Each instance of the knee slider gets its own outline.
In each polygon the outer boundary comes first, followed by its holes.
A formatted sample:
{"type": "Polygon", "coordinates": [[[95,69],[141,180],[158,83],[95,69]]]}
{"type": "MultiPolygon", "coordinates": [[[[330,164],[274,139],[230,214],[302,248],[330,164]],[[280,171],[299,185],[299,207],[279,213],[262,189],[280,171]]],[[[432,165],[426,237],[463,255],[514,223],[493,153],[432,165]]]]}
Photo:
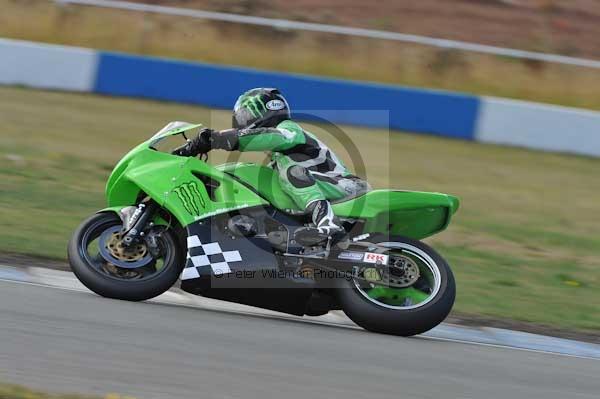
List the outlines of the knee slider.
{"type": "Polygon", "coordinates": [[[294,187],[299,188],[304,188],[309,187],[315,184],[315,180],[313,176],[309,172],[306,168],[298,165],[294,165],[287,169],[287,177],[289,181],[294,187]]]}

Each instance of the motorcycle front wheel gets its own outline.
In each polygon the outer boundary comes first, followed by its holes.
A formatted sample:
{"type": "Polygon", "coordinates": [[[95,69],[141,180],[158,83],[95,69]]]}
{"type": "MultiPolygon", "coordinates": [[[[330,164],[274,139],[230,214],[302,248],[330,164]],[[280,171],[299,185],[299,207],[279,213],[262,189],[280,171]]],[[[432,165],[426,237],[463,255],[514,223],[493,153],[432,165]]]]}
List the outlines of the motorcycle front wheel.
{"type": "Polygon", "coordinates": [[[400,256],[404,266],[402,273],[392,278],[397,284],[393,286],[379,283],[375,280],[366,278],[346,280],[341,282],[342,286],[338,291],[338,298],[345,314],[358,325],[369,331],[402,336],[410,336],[420,334],[433,328],[442,322],[450,312],[454,303],[456,290],[454,277],[448,264],[437,252],[422,242],[404,237],[394,236],[374,235],[367,240],[382,247],[390,248],[388,254],[400,256]]]}
{"type": "Polygon", "coordinates": [[[127,248],[122,245],[119,234],[122,228],[122,221],[116,214],[108,212],[95,214],[83,222],[74,233],[68,245],[68,259],[72,270],[78,279],[90,290],[104,297],[133,301],[143,301],[157,296],[168,290],[177,280],[184,266],[185,259],[174,232],[164,226],[157,226],[146,235],[144,240],[127,248]]]}

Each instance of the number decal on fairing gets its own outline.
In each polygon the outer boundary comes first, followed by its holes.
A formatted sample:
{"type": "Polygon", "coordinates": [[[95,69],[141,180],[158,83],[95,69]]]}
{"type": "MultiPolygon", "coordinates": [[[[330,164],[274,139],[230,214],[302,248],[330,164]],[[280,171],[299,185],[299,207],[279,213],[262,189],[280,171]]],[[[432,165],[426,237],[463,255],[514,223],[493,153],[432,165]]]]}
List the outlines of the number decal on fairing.
{"type": "Polygon", "coordinates": [[[206,204],[204,199],[202,195],[197,186],[197,182],[187,182],[189,183],[184,183],[177,187],[173,190],[177,195],[184,207],[188,213],[195,216],[199,216],[202,214],[201,209],[205,208],[206,204]]]}

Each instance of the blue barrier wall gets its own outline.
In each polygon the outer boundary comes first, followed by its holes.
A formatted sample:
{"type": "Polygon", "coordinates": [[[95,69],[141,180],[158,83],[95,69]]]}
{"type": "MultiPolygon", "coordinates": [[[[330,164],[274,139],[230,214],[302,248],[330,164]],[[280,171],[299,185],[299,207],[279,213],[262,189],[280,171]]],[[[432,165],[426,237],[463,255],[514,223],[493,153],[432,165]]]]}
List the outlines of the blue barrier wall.
{"type": "Polygon", "coordinates": [[[197,104],[230,109],[241,92],[254,87],[277,87],[284,92],[294,110],[311,110],[316,116],[328,118],[331,122],[387,128],[388,121],[381,118],[381,114],[352,112],[354,110],[389,110],[389,126],[393,129],[430,133],[470,140],[474,138],[475,125],[480,101],[475,96],[348,81],[262,71],[243,68],[219,66],[121,54],[100,52],[99,62],[94,91],[102,94],[141,97],[197,104]],[[318,110],[329,111],[320,115],[318,110]]]}
{"type": "Polygon", "coordinates": [[[276,86],[283,90],[297,113],[310,113],[314,119],[322,118],[331,122],[379,127],[434,134],[482,142],[520,146],[535,149],[572,153],[600,157],[600,112],[528,102],[488,97],[478,97],[440,91],[415,89],[386,85],[330,79],[163,59],[102,52],[95,50],[0,38],[0,84],[19,85],[38,88],[101,93],[108,95],[130,96],[189,103],[230,109],[238,94],[251,87],[264,86],[276,86]]]}

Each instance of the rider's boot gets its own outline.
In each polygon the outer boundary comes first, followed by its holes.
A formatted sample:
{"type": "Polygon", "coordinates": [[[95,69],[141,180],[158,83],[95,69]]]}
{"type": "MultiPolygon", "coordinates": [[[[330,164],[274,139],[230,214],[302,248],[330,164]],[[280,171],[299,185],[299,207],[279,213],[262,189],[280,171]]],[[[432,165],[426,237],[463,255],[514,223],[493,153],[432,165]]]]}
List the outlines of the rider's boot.
{"type": "Polygon", "coordinates": [[[341,234],[345,231],[341,226],[336,223],[335,216],[330,202],[326,200],[318,200],[310,203],[307,208],[312,212],[311,216],[314,227],[303,228],[296,230],[295,239],[300,243],[304,245],[313,245],[324,241],[331,237],[341,234]]]}

